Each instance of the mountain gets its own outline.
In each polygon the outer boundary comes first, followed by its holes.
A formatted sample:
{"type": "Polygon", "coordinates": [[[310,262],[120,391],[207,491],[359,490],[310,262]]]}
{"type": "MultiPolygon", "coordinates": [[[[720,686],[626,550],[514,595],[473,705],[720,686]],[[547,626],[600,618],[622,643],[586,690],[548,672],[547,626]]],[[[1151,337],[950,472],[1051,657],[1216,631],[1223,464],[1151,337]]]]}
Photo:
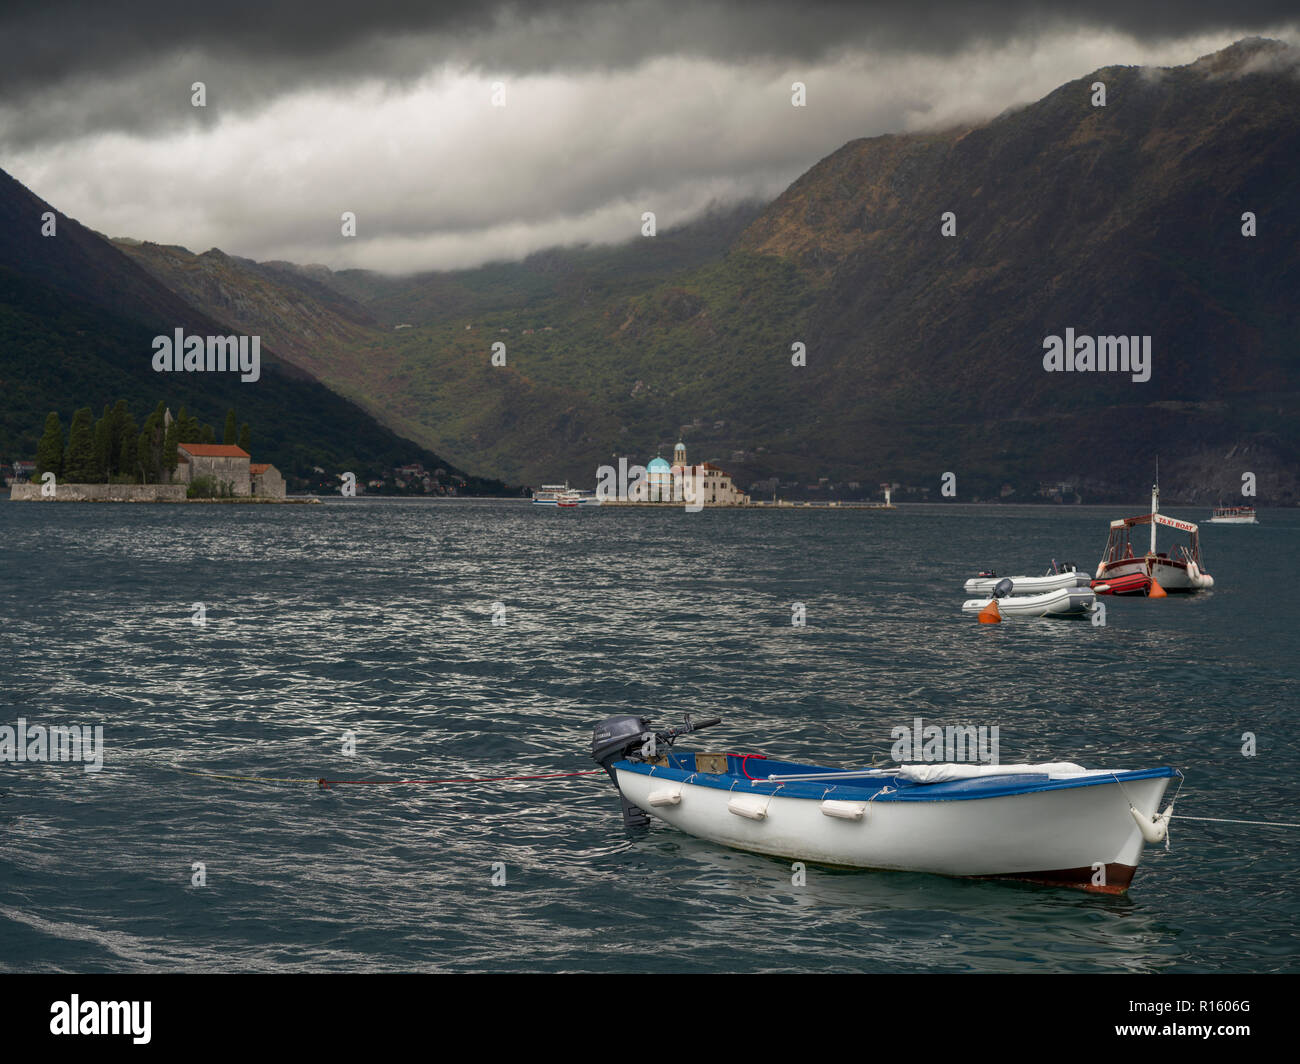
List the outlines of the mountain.
{"type": "MultiPolygon", "coordinates": [[[[97,415],[105,404],[124,398],[140,423],[161,399],[175,411],[183,404],[199,419],[220,428],[230,407],[251,426],[255,457],[276,464],[293,486],[311,477],[314,465],[333,472],[353,471],[362,479],[414,461],[465,480],[467,491],[498,492],[509,490],[500,482],[467,476],[430,450],[404,439],[319,382],[310,372],[277,355],[275,341],[263,344],[260,381],[244,382],[231,373],[159,373],[152,370],[153,337],[178,330],[205,336],[255,331],[250,317],[210,315],[155,278],[105,239],[57,210],[0,170],[0,230],[7,234],[0,246],[0,383],[6,398],[0,410],[0,458],[31,458],[48,411],[58,411],[66,429],[74,410],[88,404],[97,415]],[[42,236],[43,220],[54,215],[54,235],[42,236]]],[[[364,313],[324,287],[317,296],[333,304],[341,320],[364,313]]],[[[274,334],[295,352],[293,327],[274,334]]],[[[258,324],[269,319],[269,305],[259,307],[258,324]]],[[[274,276],[269,266],[254,275],[274,276]]],[[[356,322],[354,338],[365,330],[356,322]]]]}
{"type": "MultiPolygon", "coordinates": [[[[183,249],[119,239],[116,246],[163,283],[206,312],[273,339],[294,363],[350,397],[399,433],[424,442],[437,438],[439,452],[464,465],[461,455],[473,455],[475,467],[499,469],[507,480],[535,483],[558,478],[590,480],[595,456],[606,461],[622,441],[619,402],[599,395],[607,381],[575,380],[573,352],[584,344],[601,344],[602,324],[576,339],[570,307],[605,315],[611,298],[627,298],[698,266],[718,260],[763,208],[757,203],[715,208],[687,226],[665,230],[651,241],[625,247],[577,247],[540,252],[519,263],[496,263],[473,270],[394,277],[360,271],[329,272],[325,267],[253,262],[214,250],[197,255],[183,249]],[[491,365],[491,344],[507,343],[506,366],[491,365]],[[550,328],[537,315],[563,315],[569,324],[550,328]],[[551,372],[539,372],[539,354],[550,360],[551,372]]],[[[637,389],[637,379],[627,379],[628,391],[637,389]]]]}
{"type": "Polygon", "coordinates": [[[684,436],[694,457],[720,461],[746,484],[771,477],[795,485],[898,482],[938,495],[942,474],[956,473],[959,499],[1077,494],[1090,501],[1141,501],[1159,454],[1165,499],[1204,502],[1238,493],[1243,472],[1256,473],[1263,503],[1300,502],[1297,332],[1300,243],[1294,204],[1300,191],[1299,51],[1279,42],[1251,39],[1177,69],[1105,67],[1034,102],[969,128],[855,140],[816,164],[770,205],[717,211],[698,223],[614,248],[555,249],[517,263],[404,277],[204,256],[225,287],[200,291],[182,275],[196,266],[174,249],[125,248],[166,284],[216,317],[230,313],[277,336],[287,357],[394,429],[453,460],[513,481],[593,480],[596,466],[622,453],[643,462],[684,436]],[[1046,372],[1043,345],[1068,330],[1081,337],[1150,337],[1150,374],[1046,372]],[[795,343],[806,346],[806,366],[790,364],[795,343]],[[506,365],[490,363],[495,343],[505,344],[506,365]],[[294,346],[294,330],[313,329],[311,343],[294,346]],[[1257,235],[1243,236],[1244,213],[1254,214],[1257,235]],[[1097,81],[1106,85],[1105,106],[1092,105],[1097,81]],[[946,211],[955,216],[955,236],[941,231],[946,211]]]}
{"type": "Polygon", "coordinates": [[[1105,68],[1057,90],[1038,103],[979,127],[940,135],[877,138],[850,143],[803,176],[745,234],[740,247],[796,263],[820,293],[809,319],[810,379],[824,382],[821,415],[900,467],[921,471],[907,453],[915,447],[944,470],[962,464],[1010,480],[1065,479],[1139,488],[1158,452],[1183,497],[1206,497],[1239,485],[1243,448],[1269,469],[1274,501],[1296,499],[1297,292],[1300,131],[1292,117],[1300,100],[1297,49],[1256,39],[1175,69],[1105,68]],[[1137,384],[1126,374],[1047,373],[1042,369],[1043,341],[1069,327],[1081,335],[1150,335],[1153,349],[1152,379],[1137,384]],[[1213,487],[1198,484],[1213,456],[1236,450],[1213,487]],[[941,236],[939,220],[945,210],[956,214],[957,237],[941,236]],[[1106,106],[1091,106],[1092,83],[1106,84],[1106,106]],[[1258,236],[1241,235],[1247,210],[1257,216],[1258,236]]]}

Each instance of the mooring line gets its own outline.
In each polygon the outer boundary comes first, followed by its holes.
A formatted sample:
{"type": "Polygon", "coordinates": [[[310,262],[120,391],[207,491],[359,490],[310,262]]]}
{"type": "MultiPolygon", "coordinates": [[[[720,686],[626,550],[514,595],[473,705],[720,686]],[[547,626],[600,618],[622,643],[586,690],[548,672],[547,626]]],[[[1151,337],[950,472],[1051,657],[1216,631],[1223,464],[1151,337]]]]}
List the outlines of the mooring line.
{"type": "Polygon", "coordinates": [[[542,780],[602,774],[604,770],[600,769],[573,772],[530,775],[435,779],[404,779],[394,780],[348,779],[331,780],[324,777],[274,777],[198,772],[189,770],[175,769],[179,773],[200,778],[234,780],[258,783],[314,783],[322,790],[341,785],[424,785],[469,784],[511,781],[542,780]]]}
{"type": "Polygon", "coordinates": [[[201,778],[236,780],[263,783],[317,783],[319,778],[309,777],[294,778],[255,776],[198,772],[187,770],[173,769],[179,773],[201,778]]]}
{"type": "Polygon", "coordinates": [[[328,780],[322,777],[315,781],[323,790],[338,785],[409,785],[432,784],[468,784],[509,781],[521,781],[563,778],[603,774],[603,769],[535,775],[504,776],[469,778],[389,780],[328,780]]]}
{"type": "Polygon", "coordinates": [[[1277,827],[1300,828],[1300,823],[1232,819],[1226,818],[1215,818],[1191,816],[1184,814],[1174,813],[1170,819],[1183,819],[1200,821],[1229,823],[1277,827]]]}

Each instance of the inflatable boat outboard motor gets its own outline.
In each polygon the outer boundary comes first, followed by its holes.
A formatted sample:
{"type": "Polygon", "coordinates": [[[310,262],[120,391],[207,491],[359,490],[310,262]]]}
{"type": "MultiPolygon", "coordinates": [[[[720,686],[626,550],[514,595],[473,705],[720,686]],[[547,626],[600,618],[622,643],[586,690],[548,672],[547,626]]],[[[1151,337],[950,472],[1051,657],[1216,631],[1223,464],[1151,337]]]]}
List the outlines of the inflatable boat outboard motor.
{"type": "MultiPolygon", "coordinates": [[[[613,767],[614,763],[623,760],[641,761],[665,754],[677,738],[698,729],[720,723],[720,717],[696,722],[687,714],[683,725],[661,731],[655,730],[647,718],[631,715],[621,715],[608,718],[595,727],[592,740],[592,757],[609,775],[617,787],[617,775],[613,767]]],[[[642,810],[628,801],[619,790],[625,826],[629,828],[645,828],[650,822],[650,817],[642,810]]]]}

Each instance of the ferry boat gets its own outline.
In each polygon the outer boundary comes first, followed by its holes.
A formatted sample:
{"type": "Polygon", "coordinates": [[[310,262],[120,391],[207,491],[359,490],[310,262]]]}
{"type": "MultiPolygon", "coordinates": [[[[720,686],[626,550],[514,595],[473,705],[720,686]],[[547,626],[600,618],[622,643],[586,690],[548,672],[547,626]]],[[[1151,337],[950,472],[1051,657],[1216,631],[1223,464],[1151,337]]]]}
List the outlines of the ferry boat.
{"type": "Polygon", "coordinates": [[[1204,571],[1199,544],[1198,526],[1194,523],[1178,520],[1159,513],[1159,483],[1152,486],[1151,513],[1111,522],[1106,549],[1094,576],[1097,581],[1109,583],[1117,578],[1140,574],[1156,582],[1167,592],[1193,592],[1214,587],[1214,578],[1204,571]],[[1172,553],[1157,551],[1157,526],[1163,526],[1189,534],[1188,544],[1179,544],[1172,553]],[[1131,538],[1134,530],[1144,526],[1150,526],[1149,550],[1143,555],[1135,555],[1131,538]]]}
{"type": "Polygon", "coordinates": [[[689,834],[738,850],[847,868],[904,870],[959,877],[1015,879],[1113,894],[1126,892],[1147,845],[1166,841],[1174,802],[1159,810],[1169,784],[1183,775],[1171,766],[1131,770],[1088,770],[1072,762],[1002,765],[904,763],[891,768],[843,769],[773,760],[759,754],[679,752],[670,749],[676,738],[720,721],[714,717],[659,731],[641,716],[625,715],[606,719],[593,731],[592,758],[608,772],[620,794],[626,828],[645,828],[652,815],[689,834]]]}
{"type": "Polygon", "coordinates": [[[533,493],[532,501],[534,505],[561,506],[568,508],[575,506],[598,506],[601,502],[594,490],[570,488],[567,482],[559,485],[543,485],[533,493]]]}
{"type": "Polygon", "coordinates": [[[1257,524],[1256,512],[1253,506],[1225,507],[1215,507],[1209,522],[1219,524],[1257,524]]]}

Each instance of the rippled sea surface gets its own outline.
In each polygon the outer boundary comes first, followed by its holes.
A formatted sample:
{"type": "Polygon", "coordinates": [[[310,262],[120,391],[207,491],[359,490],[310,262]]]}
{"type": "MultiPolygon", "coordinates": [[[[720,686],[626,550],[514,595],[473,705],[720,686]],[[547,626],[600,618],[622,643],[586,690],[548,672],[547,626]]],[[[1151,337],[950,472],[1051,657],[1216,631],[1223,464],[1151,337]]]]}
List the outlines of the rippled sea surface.
{"type": "Polygon", "coordinates": [[[0,763],[0,971],[960,971],[1009,972],[1294,971],[1300,969],[1299,830],[1175,819],[1170,849],[1150,847],[1127,897],[904,873],[809,870],[806,886],[793,886],[789,863],[725,850],[660,825],[638,839],[624,834],[615,791],[604,776],[462,785],[367,786],[219,779],[189,773],[300,779],[435,779],[587,771],[590,728],[604,716],[627,711],[670,722],[685,712],[725,718],[699,745],[844,766],[889,755],[891,727],[912,722],[998,725],[1002,761],[1068,759],[1094,767],[1176,766],[1187,774],[1177,812],[1191,816],[1300,822],[1296,722],[1300,609],[1283,576],[1300,528],[1300,512],[1262,511],[1260,527],[1202,526],[1203,551],[1218,586],[1202,596],[1108,600],[1108,624],[1022,619],[986,627],[960,612],[963,579],[982,566],[1038,575],[1055,559],[1094,568],[1111,519],[1143,508],[904,507],[894,512],[570,511],[491,501],[413,502],[355,499],[308,506],[0,505],[0,724],[103,724],[106,755],[99,774],[68,764],[0,763]],[[1244,732],[1256,735],[1257,756],[1242,756],[1244,732]],[[805,604],[806,626],[791,625],[794,603],[805,604]]]}

